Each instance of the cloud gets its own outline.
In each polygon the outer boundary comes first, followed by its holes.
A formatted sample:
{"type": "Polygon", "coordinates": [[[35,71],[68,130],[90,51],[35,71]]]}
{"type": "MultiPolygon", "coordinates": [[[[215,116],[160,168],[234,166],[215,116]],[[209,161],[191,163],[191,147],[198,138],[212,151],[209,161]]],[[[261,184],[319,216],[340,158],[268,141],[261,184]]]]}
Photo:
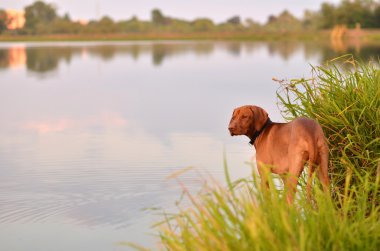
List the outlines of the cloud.
{"type": "Polygon", "coordinates": [[[34,131],[40,134],[53,133],[57,133],[66,131],[71,130],[84,130],[95,127],[105,128],[112,127],[123,127],[127,124],[127,120],[120,114],[116,112],[103,112],[94,116],[90,116],[83,118],[62,118],[52,119],[38,120],[26,121],[20,126],[22,129],[34,131]]]}

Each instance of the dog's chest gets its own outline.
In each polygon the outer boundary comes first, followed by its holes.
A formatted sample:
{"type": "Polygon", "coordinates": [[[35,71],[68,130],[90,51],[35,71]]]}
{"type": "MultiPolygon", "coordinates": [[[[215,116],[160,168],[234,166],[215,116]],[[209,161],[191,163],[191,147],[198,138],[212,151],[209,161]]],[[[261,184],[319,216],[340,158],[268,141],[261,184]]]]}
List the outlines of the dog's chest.
{"type": "Polygon", "coordinates": [[[285,173],[288,169],[288,139],[283,137],[275,139],[272,135],[268,135],[265,142],[261,142],[261,144],[257,146],[256,151],[256,157],[257,163],[261,163],[270,167],[272,172],[278,174],[285,173]]]}

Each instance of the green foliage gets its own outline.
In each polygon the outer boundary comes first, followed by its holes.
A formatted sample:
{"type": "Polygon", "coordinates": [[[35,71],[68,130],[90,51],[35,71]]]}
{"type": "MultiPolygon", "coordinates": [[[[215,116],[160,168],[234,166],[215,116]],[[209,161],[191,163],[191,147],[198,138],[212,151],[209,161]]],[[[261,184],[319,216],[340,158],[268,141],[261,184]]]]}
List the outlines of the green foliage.
{"type": "Polygon", "coordinates": [[[150,32],[148,31],[152,29],[152,23],[150,22],[145,22],[140,20],[139,21],[137,17],[133,17],[129,20],[125,21],[121,21],[117,23],[118,29],[121,32],[137,33],[138,32],[150,32]]]}
{"type": "Polygon", "coordinates": [[[277,31],[283,32],[290,31],[300,30],[302,27],[302,22],[295,17],[288,11],[285,10],[276,17],[277,16],[270,16],[265,27],[266,30],[277,31]]]}
{"type": "Polygon", "coordinates": [[[47,32],[45,33],[58,34],[69,34],[67,33],[76,34],[80,34],[83,29],[82,25],[81,25],[78,23],[74,23],[69,20],[65,19],[66,18],[60,19],[62,18],[57,18],[49,25],[43,25],[43,28],[39,28],[41,29],[45,29],[43,30],[47,32]]]}
{"type": "Polygon", "coordinates": [[[374,18],[373,22],[374,22],[375,25],[373,26],[379,27],[380,25],[380,4],[376,7],[375,7],[373,16],[374,18]]]}
{"type": "Polygon", "coordinates": [[[207,31],[211,31],[216,27],[211,19],[203,18],[199,18],[201,19],[197,19],[192,22],[192,26],[194,30],[194,31],[201,32],[207,31]]]}
{"type": "Polygon", "coordinates": [[[91,24],[94,26],[96,26],[96,30],[100,33],[114,33],[117,31],[117,27],[114,22],[110,17],[106,16],[104,16],[97,22],[91,24]]]}
{"type": "Polygon", "coordinates": [[[0,9],[0,34],[7,29],[7,25],[9,21],[6,13],[5,10],[0,9]]]}
{"type": "MultiPolygon", "coordinates": [[[[45,3],[42,1],[37,1],[30,5],[25,7],[25,13],[26,21],[24,29],[17,31],[18,34],[90,34],[95,33],[99,34],[142,33],[186,33],[233,33],[251,35],[255,34],[259,37],[265,32],[269,37],[278,34],[301,32],[306,30],[329,29],[339,24],[345,24],[350,28],[354,27],[359,23],[364,28],[380,28],[380,3],[375,1],[367,0],[343,0],[338,4],[322,3],[319,11],[305,11],[303,19],[299,19],[286,10],[276,16],[272,15],[269,17],[267,23],[263,25],[248,18],[244,24],[239,16],[234,16],[221,23],[217,24],[207,18],[201,18],[190,21],[166,16],[160,9],[153,9],[151,12],[151,19],[148,21],[139,20],[137,17],[133,17],[129,20],[114,21],[109,17],[104,17],[99,20],[91,20],[87,26],[71,20],[69,13],[59,16],[54,5],[45,3]]],[[[4,13],[0,9],[0,33],[6,30],[6,21],[4,13]]]]}
{"type": "Polygon", "coordinates": [[[258,31],[262,29],[262,25],[259,23],[250,18],[248,18],[245,20],[245,24],[248,31],[258,31]]]}
{"type": "Polygon", "coordinates": [[[321,14],[319,22],[321,28],[331,28],[337,25],[342,24],[346,25],[351,28],[355,27],[358,22],[363,28],[369,28],[380,27],[379,12],[380,4],[377,2],[366,0],[356,0],[352,1],[344,0],[338,5],[335,5],[327,3],[322,3],[320,12],[321,14]]]}
{"type": "Polygon", "coordinates": [[[241,23],[240,17],[238,16],[234,16],[230,18],[227,20],[227,23],[234,25],[240,25],[241,23]]]}
{"type": "Polygon", "coordinates": [[[367,173],[372,181],[379,177],[380,157],[380,72],[378,64],[361,64],[346,56],[339,59],[342,64],[335,63],[317,67],[313,67],[313,77],[309,79],[302,79],[292,80],[287,84],[283,84],[283,89],[278,93],[286,118],[290,120],[296,117],[303,116],[314,118],[321,124],[328,140],[330,151],[330,171],[335,190],[344,190],[345,180],[348,175],[352,176],[351,183],[357,185],[361,183],[361,177],[367,173]]]}
{"type": "Polygon", "coordinates": [[[323,3],[321,7],[321,16],[320,21],[321,19],[320,26],[322,28],[331,28],[335,25],[337,24],[337,17],[335,14],[335,6],[331,4],[327,3],[323,3]]]}
{"type": "Polygon", "coordinates": [[[170,22],[168,18],[164,17],[164,16],[159,9],[154,9],[153,11],[152,9],[151,18],[152,22],[157,25],[166,25],[170,23],[168,22],[170,22]]]}
{"type": "Polygon", "coordinates": [[[26,7],[25,8],[25,29],[32,33],[46,33],[42,27],[40,26],[46,26],[55,19],[57,18],[57,14],[55,9],[51,4],[47,4],[41,1],[37,1],[30,5],[26,7]]]}
{"type": "MultiPolygon", "coordinates": [[[[243,250],[317,250],[375,250],[380,244],[380,207],[375,202],[376,198],[371,197],[374,185],[378,191],[378,184],[370,183],[367,176],[363,178],[364,183],[359,187],[347,185],[340,201],[334,201],[316,185],[313,192],[313,201],[308,201],[303,184],[299,188],[297,200],[294,205],[287,205],[282,192],[270,178],[270,190],[263,190],[258,181],[257,177],[253,175],[253,179],[244,179],[230,184],[229,188],[225,188],[217,184],[210,185],[203,188],[204,194],[193,196],[184,188],[185,197],[189,202],[184,206],[180,206],[177,214],[164,214],[164,222],[158,223],[160,243],[160,250],[243,250]]],[[[141,250],[148,250],[135,245],[134,248],[141,250]]]]}
{"type": "Polygon", "coordinates": [[[304,15],[302,22],[302,25],[304,29],[308,29],[317,30],[319,26],[320,14],[321,16],[320,12],[305,10],[304,15]]]}

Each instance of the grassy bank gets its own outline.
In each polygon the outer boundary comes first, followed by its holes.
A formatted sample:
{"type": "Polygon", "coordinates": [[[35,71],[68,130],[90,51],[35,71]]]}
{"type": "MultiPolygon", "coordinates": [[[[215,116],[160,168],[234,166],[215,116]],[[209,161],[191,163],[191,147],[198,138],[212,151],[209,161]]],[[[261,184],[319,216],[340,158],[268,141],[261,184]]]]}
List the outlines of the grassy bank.
{"type": "MultiPolygon", "coordinates": [[[[341,196],[341,200],[335,201],[325,194],[318,188],[314,189],[314,203],[309,202],[302,185],[298,194],[298,198],[295,206],[289,207],[284,200],[281,191],[277,190],[272,182],[270,193],[262,191],[256,181],[242,180],[230,190],[216,185],[207,188],[203,196],[194,196],[186,194],[191,202],[189,207],[180,208],[180,212],[176,215],[167,215],[164,224],[159,231],[160,243],[157,249],[164,250],[275,250],[377,250],[380,244],[380,209],[372,195],[374,183],[368,182],[368,176],[360,187],[347,185],[345,192],[341,196]]],[[[134,246],[141,250],[148,250],[141,247],[134,246]]],[[[351,181],[347,178],[347,184],[351,181]]]]}
{"type": "Polygon", "coordinates": [[[0,42],[31,41],[107,41],[123,41],[146,40],[225,40],[262,41],[285,40],[321,40],[324,38],[328,38],[328,33],[322,31],[320,32],[297,32],[277,33],[259,32],[211,32],[189,33],[135,33],[113,34],[63,34],[41,35],[0,35],[0,42]]]}
{"type": "MultiPolygon", "coordinates": [[[[282,32],[270,32],[266,31],[252,32],[194,32],[188,33],[180,32],[176,33],[170,32],[148,33],[120,33],[98,34],[60,34],[38,35],[30,35],[4,34],[0,35],[0,42],[10,42],[33,41],[37,42],[50,41],[124,41],[147,40],[213,40],[258,41],[288,41],[292,40],[299,41],[318,41],[325,42],[330,40],[330,30],[319,30],[317,31],[304,31],[282,32]]],[[[373,44],[380,42],[380,29],[365,29],[360,32],[360,36],[356,38],[356,34],[354,30],[349,30],[346,37],[343,38],[342,42],[352,42],[356,43],[360,42],[373,44]]]]}
{"type": "MultiPolygon", "coordinates": [[[[328,65],[313,68],[313,76],[309,79],[293,80],[281,83],[283,88],[278,93],[285,117],[289,119],[305,115],[317,119],[322,126],[329,140],[330,152],[330,173],[332,181],[332,195],[323,193],[316,179],[313,188],[313,200],[309,201],[306,195],[304,181],[301,177],[296,201],[293,206],[287,205],[281,190],[271,181],[269,190],[262,191],[256,176],[234,182],[230,182],[227,166],[225,166],[228,188],[215,184],[209,185],[201,195],[191,195],[184,186],[184,193],[189,203],[178,207],[178,212],[174,214],[166,214],[158,228],[159,242],[158,249],[165,250],[377,250],[380,245],[380,134],[380,73],[378,64],[359,64],[347,56],[328,65]]],[[[131,245],[140,250],[148,250],[136,245],[131,245]]]]}

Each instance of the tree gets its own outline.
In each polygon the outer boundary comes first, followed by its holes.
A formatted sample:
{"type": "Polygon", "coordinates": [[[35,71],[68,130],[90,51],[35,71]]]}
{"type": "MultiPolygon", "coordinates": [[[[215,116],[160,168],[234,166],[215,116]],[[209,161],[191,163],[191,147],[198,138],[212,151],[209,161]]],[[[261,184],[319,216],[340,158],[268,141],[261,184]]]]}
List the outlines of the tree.
{"type": "Polygon", "coordinates": [[[320,9],[321,16],[320,27],[323,28],[331,28],[337,24],[336,9],[334,5],[327,3],[323,3],[321,6],[321,11],[320,9]]]}
{"type": "Polygon", "coordinates": [[[9,20],[7,14],[5,10],[0,9],[0,34],[4,32],[6,29],[7,31],[7,27],[9,23],[9,20]]]}
{"type": "Polygon", "coordinates": [[[230,18],[227,20],[227,23],[235,25],[237,25],[241,24],[241,21],[239,16],[234,16],[230,18]]]}
{"type": "Polygon", "coordinates": [[[200,18],[198,19],[197,19],[192,22],[192,26],[194,31],[210,31],[214,29],[215,27],[215,26],[212,20],[205,18],[200,18]]]}
{"type": "Polygon", "coordinates": [[[113,19],[107,16],[104,16],[98,21],[97,26],[99,32],[104,33],[109,33],[116,32],[116,27],[114,22],[113,19]]]}
{"type": "Polygon", "coordinates": [[[346,25],[351,28],[355,27],[357,23],[360,23],[362,27],[370,28],[371,27],[380,27],[376,23],[376,10],[380,4],[374,1],[370,0],[344,0],[338,5],[333,5],[328,3],[324,3],[321,5],[320,16],[320,28],[331,28],[336,25],[341,24],[346,25]]]}
{"type": "Polygon", "coordinates": [[[305,10],[304,12],[304,16],[302,21],[303,23],[303,27],[307,29],[317,29],[320,25],[320,12],[315,11],[305,10]]]}
{"type": "Polygon", "coordinates": [[[168,20],[162,13],[159,9],[153,9],[151,13],[151,18],[153,23],[159,25],[166,25],[168,22],[168,20]]]}
{"type": "Polygon", "coordinates": [[[267,25],[273,23],[275,23],[277,21],[277,17],[273,15],[271,15],[268,17],[267,24],[267,25]]]}
{"type": "Polygon", "coordinates": [[[245,26],[250,29],[253,30],[257,30],[261,29],[261,27],[260,23],[257,22],[250,18],[247,18],[245,21],[245,26]]]}
{"type": "Polygon", "coordinates": [[[71,18],[69,14],[70,13],[65,13],[62,19],[66,21],[67,21],[71,22],[71,18]]]}
{"type": "Polygon", "coordinates": [[[352,1],[344,0],[341,4],[337,9],[337,13],[339,22],[348,26],[352,28],[358,23],[360,23],[362,27],[373,27],[373,16],[371,8],[372,4],[367,0],[358,0],[352,1]]]}
{"type": "Polygon", "coordinates": [[[285,10],[277,16],[270,16],[266,25],[264,26],[268,29],[274,31],[282,31],[280,32],[299,30],[302,28],[302,24],[300,20],[299,20],[288,11],[286,10],[285,10]]]}
{"type": "Polygon", "coordinates": [[[37,26],[46,25],[53,21],[57,16],[56,10],[51,4],[47,4],[41,1],[36,1],[36,2],[29,6],[25,7],[25,28],[30,31],[30,32],[35,33],[37,26]]]}
{"type": "Polygon", "coordinates": [[[117,25],[119,31],[122,32],[144,32],[151,31],[152,29],[152,23],[147,21],[143,21],[139,20],[136,16],[133,16],[131,19],[123,21],[118,22],[117,25]]]}
{"type": "Polygon", "coordinates": [[[380,27],[380,5],[379,5],[375,8],[374,13],[374,26],[376,27],[380,27]]]}

